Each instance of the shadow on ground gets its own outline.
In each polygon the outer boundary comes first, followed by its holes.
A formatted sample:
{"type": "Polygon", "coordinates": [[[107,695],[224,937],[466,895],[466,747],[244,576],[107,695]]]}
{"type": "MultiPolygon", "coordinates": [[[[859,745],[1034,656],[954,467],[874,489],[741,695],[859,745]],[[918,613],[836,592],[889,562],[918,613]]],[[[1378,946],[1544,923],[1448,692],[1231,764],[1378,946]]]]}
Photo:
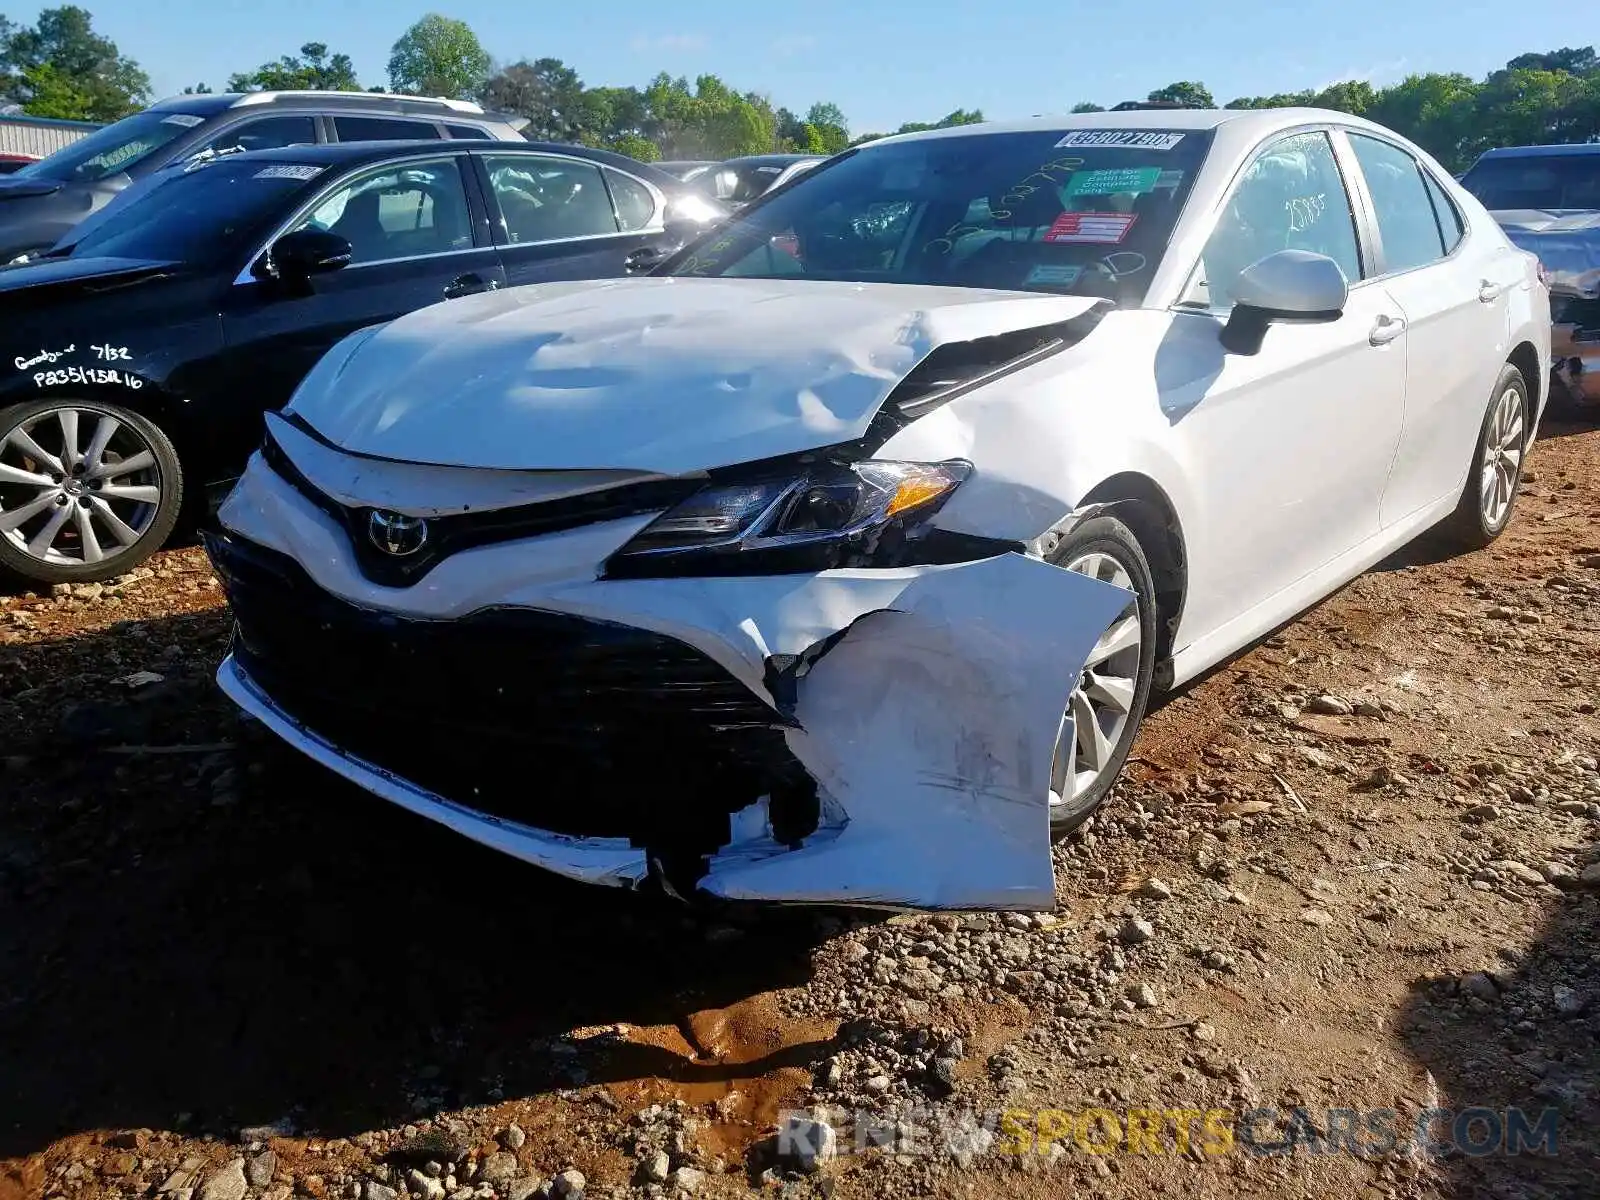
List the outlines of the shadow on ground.
{"type": "Polygon", "coordinates": [[[1519,930],[1504,931],[1505,948],[1489,979],[1418,981],[1400,1021],[1404,1045],[1437,1083],[1439,1113],[1428,1123],[1433,1143],[1447,1151],[1435,1163],[1444,1194],[1462,1199],[1539,1200],[1600,1195],[1600,896],[1574,891],[1558,902],[1547,924],[1528,941],[1519,930]]]}
{"type": "MultiPolygon", "coordinates": [[[[807,980],[811,948],[850,914],[729,909],[707,916],[670,901],[566,884],[391,807],[306,765],[236,718],[210,680],[228,628],[220,611],[0,651],[0,1153],[0,1159],[33,1153],[64,1134],[94,1129],[147,1127],[221,1132],[291,1116],[330,1137],[405,1122],[418,1099],[447,1108],[529,1095],[574,1083],[577,1062],[591,1083],[656,1075],[698,1082],[811,1063],[832,1047],[812,1041],[736,1069],[638,1045],[575,1057],[554,1038],[578,1026],[681,1024],[687,1015],[807,980]],[[146,668],[166,681],[132,694],[114,679],[146,668]]],[[[643,771],[636,782],[649,802],[652,777],[643,771]]]]}

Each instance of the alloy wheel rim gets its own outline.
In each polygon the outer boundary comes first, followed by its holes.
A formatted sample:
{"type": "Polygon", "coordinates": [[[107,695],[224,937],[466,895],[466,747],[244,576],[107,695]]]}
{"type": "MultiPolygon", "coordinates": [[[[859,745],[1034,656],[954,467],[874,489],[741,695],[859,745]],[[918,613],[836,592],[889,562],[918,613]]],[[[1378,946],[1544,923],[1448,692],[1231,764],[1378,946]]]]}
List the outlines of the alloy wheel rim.
{"type": "Polygon", "coordinates": [[[0,534],[17,550],[37,562],[52,566],[100,565],[126,554],[147,532],[156,518],[163,494],[160,469],[150,442],[133,426],[103,411],[64,405],[33,415],[0,436],[0,534]]]}
{"type": "Polygon", "coordinates": [[[1512,503],[1519,478],[1523,454],[1523,399],[1516,388],[1506,388],[1496,402],[1485,439],[1483,457],[1480,466],[1480,510],[1486,526],[1491,529],[1498,528],[1505,520],[1512,503]]]}
{"type": "Polygon", "coordinates": [[[1069,562],[1065,568],[1129,590],[1135,594],[1128,605],[1096,643],[1073,690],[1059,730],[1051,772],[1050,805],[1053,814],[1069,806],[1108,772],[1132,717],[1142,656],[1142,627],[1138,596],[1129,572],[1112,556],[1094,551],[1069,562]]]}

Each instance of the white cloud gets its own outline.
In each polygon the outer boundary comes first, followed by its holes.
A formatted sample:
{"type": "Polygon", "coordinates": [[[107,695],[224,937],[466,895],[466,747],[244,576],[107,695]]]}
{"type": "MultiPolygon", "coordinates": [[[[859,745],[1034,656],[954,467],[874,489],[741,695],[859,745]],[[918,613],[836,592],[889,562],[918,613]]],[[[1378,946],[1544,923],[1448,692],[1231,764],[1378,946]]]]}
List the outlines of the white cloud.
{"type": "Polygon", "coordinates": [[[651,36],[635,36],[630,43],[630,48],[636,52],[683,52],[704,49],[708,40],[701,34],[682,33],[651,36]]]}
{"type": "Polygon", "coordinates": [[[802,53],[815,47],[819,40],[813,35],[802,34],[782,37],[773,43],[773,49],[777,54],[786,56],[802,53]]]}
{"type": "Polygon", "coordinates": [[[1402,79],[1410,60],[1403,56],[1395,59],[1382,61],[1360,68],[1353,68],[1317,84],[1312,90],[1321,91],[1337,83],[1356,81],[1369,83],[1375,87],[1384,86],[1402,79]]]}

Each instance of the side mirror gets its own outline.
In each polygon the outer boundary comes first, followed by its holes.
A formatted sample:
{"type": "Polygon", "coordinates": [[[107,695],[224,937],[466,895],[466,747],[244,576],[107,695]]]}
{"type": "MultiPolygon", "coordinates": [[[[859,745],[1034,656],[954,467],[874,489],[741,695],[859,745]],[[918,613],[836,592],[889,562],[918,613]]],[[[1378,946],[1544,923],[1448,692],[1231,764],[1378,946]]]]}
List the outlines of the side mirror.
{"type": "Polygon", "coordinates": [[[1248,355],[1258,354],[1270,323],[1318,323],[1336,321],[1342,314],[1348,299],[1348,284],[1341,268],[1331,257],[1303,250],[1287,249],[1266,256],[1240,273],[1234,289],[1235,308],[1222,332],[1222,344],[1230,352],[1248,355]]]}
{"type": "Polygon", "coordinates": [[[257,267],[256,275],[274,277],[285,283],[304,285],[313,276],[338,270],[349,265],[353,255],[352,246],[347,239],[327,231],[307,228],[287,234],[274,243],[257,267]]]}

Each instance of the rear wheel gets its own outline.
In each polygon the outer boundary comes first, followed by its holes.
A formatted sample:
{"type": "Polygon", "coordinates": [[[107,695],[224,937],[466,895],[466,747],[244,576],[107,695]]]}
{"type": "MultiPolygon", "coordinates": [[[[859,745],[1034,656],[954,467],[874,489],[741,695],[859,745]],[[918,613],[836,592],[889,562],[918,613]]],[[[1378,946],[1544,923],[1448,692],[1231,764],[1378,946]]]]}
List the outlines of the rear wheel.
{"type": "Polygon", "coordinates": [[[1448,537],[1464,551],[1487,547],[1505,531],[1512,517],[1523,468],[1530,417],[1527,386],[1519,370],[1507,364],[1497,380],[1484,415],[1471,466],[1456,511],[1447,521],[1448,537]]]}
{"type": "Polygon", "coordinates": [[[0,410],[0,567],[25,579],[46,583],[93,582],[123,574],[159,549],[173,529],[182,506],[183,482],[177,455],[163,431],[142,416],[113,404],[52,398],[0,410]]]}
{"type": "Polygon", "coordinates": [[[1050,788],[1050,825],[1052,837],[1059,840],[1083,824],[1103,802],[1122,769],[1145,712],[1154,673],[1156,638],[1154,588],[1147,558],[1130,529],[1116,518],[1101,516],[1085,522],[1064,539],[1049,556],[1051,563],[1126,589],[1131,593],[1128,605],[1097,642],[1077,680],[1063,719],[1054,758],[1050,788]]]}

